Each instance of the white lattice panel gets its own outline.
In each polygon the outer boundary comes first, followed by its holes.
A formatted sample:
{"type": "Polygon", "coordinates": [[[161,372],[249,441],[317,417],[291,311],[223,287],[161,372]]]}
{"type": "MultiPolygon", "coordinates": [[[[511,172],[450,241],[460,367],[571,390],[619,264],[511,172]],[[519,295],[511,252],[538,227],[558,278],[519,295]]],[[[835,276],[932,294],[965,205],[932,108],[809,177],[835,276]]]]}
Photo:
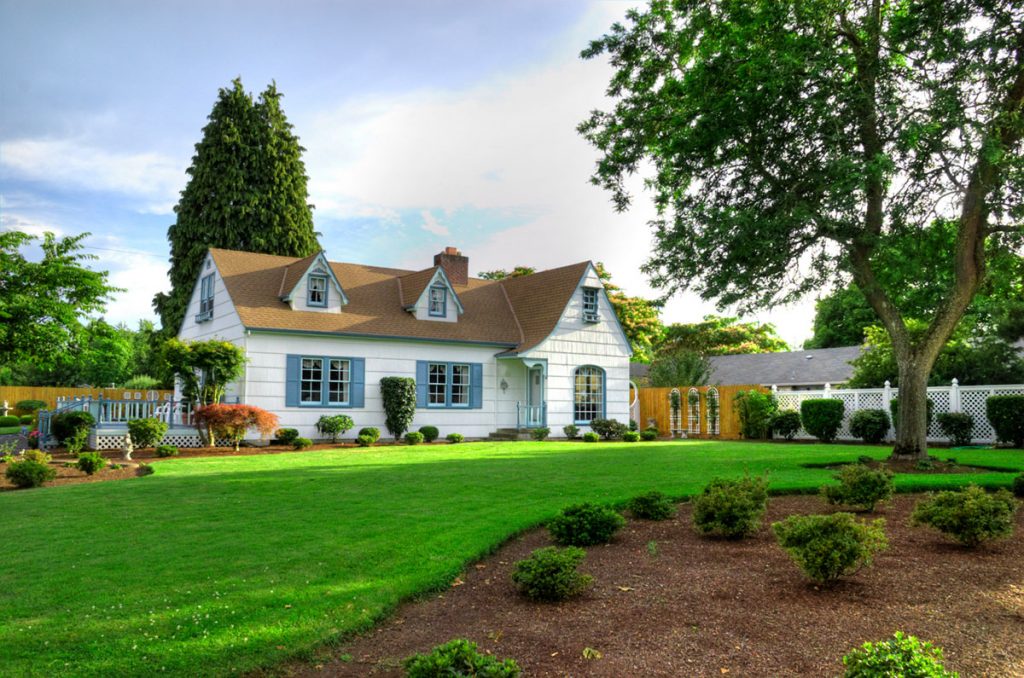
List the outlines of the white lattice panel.
{"type": "Polygon", "coordinates": [[[688,414],[688,431],[692,434],[700,434],[700,401],[698,389],[690,388],[688,392],[685,404],[688,414]]]}
{"type": "Polygon", "coordinates": [[[718,390],[712,387],[707,390],[706,394],[707,408],[706,406],[707,418],[707,430],[710,435],[718,435],[720,431],[720,403],[718,390]]]}
{"type": "MultiPolygon", "coordinates": [[[[183,432],[185,433],[170,433],[164,436],[160,444],[165,445],[172,445],[179,448],[190,449],[205,447],[198,433],[183,432]]],[[[123,448],[124,442],[124,434],[93,434],[90,439],[90,448],[96,450],[119,450],[123,448]]],[[[215,444],[222,447],[233,445],[230,441],[223,439],[218,439],[215,444]]]]}
{"type": "Polygon", "coordinates": [[[987,387],[967,386],[960,388],[960,397],[961,411],[972,416],[974,424],[972,434],[972,438],[977,442],[994,442],[995,434],[993,429],[988,421],[986,411],[986,399],[993,394],[993,390],[987,387]]]}
{"type": "Polygon", "coordinates": [[[931,423],[928,429],[927,436],[929,440],[942,441],[948,441],[948,437],[943,432],[938,421],[940,415],[951,411],[951,402],[952,390],[948,387],[933,387],[927,389],[927,397],[933,402],[933,415],[931,423]]]}

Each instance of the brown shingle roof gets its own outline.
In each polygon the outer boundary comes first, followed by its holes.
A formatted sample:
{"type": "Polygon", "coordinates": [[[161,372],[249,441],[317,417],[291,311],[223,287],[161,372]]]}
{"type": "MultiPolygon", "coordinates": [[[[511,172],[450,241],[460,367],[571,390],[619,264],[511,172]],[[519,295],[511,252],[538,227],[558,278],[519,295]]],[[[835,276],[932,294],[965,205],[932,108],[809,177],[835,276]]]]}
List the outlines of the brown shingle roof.
{"type": "Polygon", "coordinates": [[[465,311],[456,323],[418,320],[403,307],[415,301],[433,274],[433,268],[417,272],[355,264],[330,262],[330,266],[344,289],[349,301],[340,314],[293,310],[281,298],[282,283],[292,279],[296,268],[303,274],[313,260],[217,249],[212,249],[211,253],[243,325],[251,329],[273,329],[465,342],[494,343],[523,351],[538,345],[552,331],[588,266],[587,262],[502,281],[494,281],[470,278],[466,285],[453,285],[465,311]]]}
{"type": "Polygon", "coordinates": [[[294,260],[292,263],[285,266],[281,278],[281,285],[278,296],[283,298],[290,294],[299,282],[301,278],[320,254],[319,252],[304,258],[294,260]]]}

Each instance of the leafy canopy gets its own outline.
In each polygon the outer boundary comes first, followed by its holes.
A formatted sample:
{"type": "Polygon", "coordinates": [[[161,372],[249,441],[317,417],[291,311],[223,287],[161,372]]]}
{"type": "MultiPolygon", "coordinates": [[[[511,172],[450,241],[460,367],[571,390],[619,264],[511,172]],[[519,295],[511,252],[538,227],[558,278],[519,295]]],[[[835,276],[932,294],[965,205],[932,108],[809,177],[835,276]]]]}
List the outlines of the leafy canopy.
{"type": "Polygon", "coordinates": [[[774,325],[769,323],[741,322],[735,317],[725,317],[708,314],[700,323],[676,323],[666,327],[663,341],[659,347],[660,352],[690,351],[705,355],[746,354],[785,351],[789,349],[787,343],[777,335],[774,325]]]}

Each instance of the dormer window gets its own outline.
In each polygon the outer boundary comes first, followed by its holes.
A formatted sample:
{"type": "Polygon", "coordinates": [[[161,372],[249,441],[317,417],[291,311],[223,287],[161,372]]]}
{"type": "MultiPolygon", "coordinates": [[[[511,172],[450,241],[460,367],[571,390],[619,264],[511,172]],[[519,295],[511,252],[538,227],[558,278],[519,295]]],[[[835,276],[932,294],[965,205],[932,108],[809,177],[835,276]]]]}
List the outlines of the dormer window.
{"type": "Polygon", "coordinates": [[[209,320],[213,317],[214,295],[214,274],[210,274],[203,277],[201,281],[199,312],[196,317],[196,322],[203,322],[209,320]]]}
{"type": "Polygon", "coordinates": [[[308,279],[307,292],[307,306],[326,307],[328,290],[327,292],[328,278],[324,275],[311,274],[308,279]]]}
{"type": "Polygon", "coordinates": [[[429,317],[446,317],[447,293],[447,289],[443,286],[433,286],[429,289],[428,310],[429,317]]]}
{"type": "Polygon", "coordinates": [[[598,305],[598,288],[583,288],[583,321],[594,323],[599,322],[598,305]]]}

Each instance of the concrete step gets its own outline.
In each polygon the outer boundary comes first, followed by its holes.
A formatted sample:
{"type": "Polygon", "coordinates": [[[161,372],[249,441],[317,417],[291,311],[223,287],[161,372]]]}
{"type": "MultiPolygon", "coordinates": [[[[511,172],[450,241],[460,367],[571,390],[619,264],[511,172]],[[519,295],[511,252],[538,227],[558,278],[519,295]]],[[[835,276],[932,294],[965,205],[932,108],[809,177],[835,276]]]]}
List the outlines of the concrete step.
{"type": "Polygon", "coordinates": [[[491,433],[488,437],[488,440],[493,441],[505,441],[530,440],[531,438],[529,431],[510,428],[503,428],[491,433]]]}

